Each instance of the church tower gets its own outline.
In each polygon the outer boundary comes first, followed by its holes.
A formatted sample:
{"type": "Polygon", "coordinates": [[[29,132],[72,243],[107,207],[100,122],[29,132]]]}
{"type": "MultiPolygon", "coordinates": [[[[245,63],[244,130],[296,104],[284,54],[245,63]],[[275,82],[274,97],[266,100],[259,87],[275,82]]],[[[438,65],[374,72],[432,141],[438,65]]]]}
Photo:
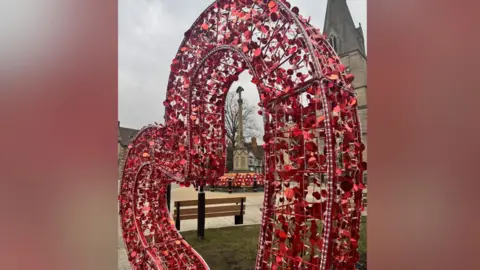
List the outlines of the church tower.
{"type": "MultiPolygon", "coordinates": [[[[354,23],[351,14],[347,5],[346,0],[328,0],[323,32],[326,35],[329,42],[340,58],[342,62],[355,77],[352,84],[357,94],[358,112],[362,128],[362,141],[367,147],[367,102],[366,98],[367,84],[367,59],[365,51],[365,44],[363,31],[360,23],[357,28],[354,23]]],[[[367,160],[367,148],[363,153],[364,160],[367,160]]]]}

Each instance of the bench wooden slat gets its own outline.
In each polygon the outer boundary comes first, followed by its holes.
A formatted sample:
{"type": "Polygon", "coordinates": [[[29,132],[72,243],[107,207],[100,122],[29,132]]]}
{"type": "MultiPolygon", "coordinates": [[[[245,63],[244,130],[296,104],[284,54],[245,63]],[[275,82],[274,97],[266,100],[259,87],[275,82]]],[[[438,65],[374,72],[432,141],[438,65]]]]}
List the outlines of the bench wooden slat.
{"type": "MultiPolygon", "coordinates": [[[[207,218],[219,217],[228,216],[233,216],[241,214],[238,212],[240,211],[237,211],[233,212],[222,212],[210,213],[206,213],[205,216],[207,218]]],[[[180,216],[180,220],[198,219],[198,214],[184,215],[181,214],[180,216]]],[[[243,210],[242,215],[246,214],[245,213],[243,210]]]]}
{"type": "MultiPolygon", "coordinates": [[[[217,204],[239,203],[240,203],[242,199],[246,202],[246,197],[235,197],[233,198],[220,198],[206,199],[205,203],[206,205],[217,204]]],[[[194,206],[198,206],[198,200],[187,200],[185,201],[176,201],[173,206],[176,206],[178,202],[181,206],[179,207],[194,206]]]]}
{"type": "MultiPolygon", "coordinates": [[[[206,214],[210,213],[223,212],[233,212],[237,211],[239,213],[241,210],[241,205],[232,205],[230,206],[226,206],[210,207],[206,207],[205,210],[206,214]]],[[[180,216],[186,215],[197,214],[198,212],[198,208],[192,208],[182,209],[181,207],[180,212],[180,216]]],[[[178,215],[177,214],[177,210],[175,208],[174,212],[174,216],[178,215]]],[[[246,207],[244,204],[243,211],[244,209],[245,211],[246,207]]]]}

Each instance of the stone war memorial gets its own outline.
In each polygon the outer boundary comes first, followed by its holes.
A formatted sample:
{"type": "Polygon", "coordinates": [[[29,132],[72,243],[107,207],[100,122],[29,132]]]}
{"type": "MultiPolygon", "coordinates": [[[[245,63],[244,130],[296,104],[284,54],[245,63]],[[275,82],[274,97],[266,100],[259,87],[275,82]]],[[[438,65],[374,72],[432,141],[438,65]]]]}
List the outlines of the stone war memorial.
{"type": "MultiPolygon", "coordinates": [[[[166,201],[169,185],[175,183],[185,186],[196,185],[202,193],[204,186],[219,186],[226,176],[225,95],[244,70],[252,76],[260,98],[260,113],[264,124],[264,172],[257,173],[264,196],[256,262],[251,269],[354,269],[359,258],[358,245],[363,204],[364,177],[367,165],[363,157],[364,146],[358,109],[359,98],[353,85],[354,77],[342,62],[325,35],[300,14],[299,9],[284,0],[216,0],[202,12],[187,31],[172,62],[165,101],[165,124],[147,126],[140,130],[129,144],[125,155],[119,197],[122,235],[132,269],[210,269],[201,255],[186,242],[176,228],[166,201]]],[[[234,169],[244,171],[243,134],[239,131],[238,162],[234,169]]]]}
{"type": "MultiPolygon", "coordinates": [[[[257,192],[259,189],[263,191],[264,183],[263,158],[256,158],[255,154],[264,154],[264,151],[254,151],[260,149],[252,149],[254,154],[250,155],[251,153],[245,144],[245,140],[243,130],[244,123],[243,112],[243,104],[242,93],[244,90],[242,87],[238,87],[236,91],[239,96],[238,101],[238,136],[235,138],[236,142],[235,147],[232,148],[233,170],[227,172],[216,181],[211,182],[209,186],[211,191],[218,190],[224,191],[226,190],[231,194],[234,190],[239,191],[252,191],[257,192]]],[[[252,139],[255,143],[251,143],[252,148],[257,148],[256,139],[252,139]]]]}

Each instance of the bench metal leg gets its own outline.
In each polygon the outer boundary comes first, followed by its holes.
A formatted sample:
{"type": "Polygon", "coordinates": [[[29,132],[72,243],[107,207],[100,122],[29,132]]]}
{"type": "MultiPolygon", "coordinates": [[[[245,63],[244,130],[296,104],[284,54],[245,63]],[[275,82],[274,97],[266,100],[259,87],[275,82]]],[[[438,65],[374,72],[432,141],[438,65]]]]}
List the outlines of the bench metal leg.
{"type": "Polygon", "coordinates": [[[236,215],[234,218],[234,221],[235,225],[243,224],[243,218],[244,204],[244,200],[242,197],[241,202],[240,215],[236,215]]]}
{"type": "Polygon", "coordinates": [[[234,216],[234,222],[235,222],[234,224],[236,225],[243,224],[243,215],[238,215],[234,216]]]}
{"type": "Polygon", "coordinates": [[[197,227],[197,236],[199,240],[203,240],[204,239],[205,227],[205,193],[203,189],[203,186],[200,186],[200,191],[198,194],[198,208],[197,227]]]}

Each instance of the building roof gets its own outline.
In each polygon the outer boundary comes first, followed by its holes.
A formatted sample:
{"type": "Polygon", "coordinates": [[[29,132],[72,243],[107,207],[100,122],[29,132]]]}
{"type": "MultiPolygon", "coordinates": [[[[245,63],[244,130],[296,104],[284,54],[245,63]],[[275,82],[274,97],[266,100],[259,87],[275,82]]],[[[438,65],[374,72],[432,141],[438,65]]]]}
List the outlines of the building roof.
{"type": "Polygon", "coordinates": [[[120,127],[120,121],[118,121],[118,141],[121,145],[125,147],[129,145],[134,136],[140,131],[135,129],[130,128],[120,127]]]}
{"type": "Polygon", "coordinates": [[[340,56],[344,54],[352,52],[356,50],[360,51],[366,57],[363,31],[360,24],[357,28],[354,23],[349,9],[346,0],[328,0],[326,12],[323,32],[329,37],[333,35],[339,40],[336,53],[340,56]]]}
{"type": "Polygon", "coordinates": [[[252,143],[250,142],[251,143],[246,143],[245,145],[249,152],[252,152],[256,159],[263,159],[264,155],[264,150],[262,146],[263,145],[258,145],[254,148],[252,143]]]}

